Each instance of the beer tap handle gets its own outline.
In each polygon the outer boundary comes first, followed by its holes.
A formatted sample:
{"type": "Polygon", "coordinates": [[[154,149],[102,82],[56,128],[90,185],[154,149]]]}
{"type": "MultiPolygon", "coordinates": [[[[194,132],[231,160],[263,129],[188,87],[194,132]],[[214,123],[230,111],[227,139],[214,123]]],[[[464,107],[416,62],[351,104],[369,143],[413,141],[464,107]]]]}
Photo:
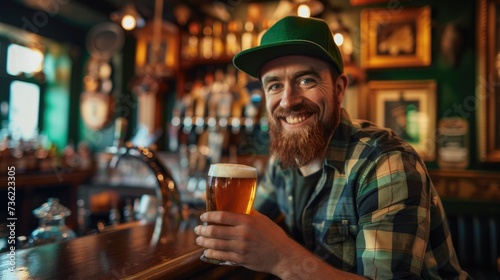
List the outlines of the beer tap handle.
{"type": "Polygon", "coordinates": [[[175,115],[172,119],[170,124],[168,128],[169,142],[169,150],[173,152],[178,150],[179,146],[179,129],[180,131],[181,122],[180,117],[176,116],[175,115]]]}
{"type": "Polygon", "coordinates": [[[192,144],[188,146],[189,160],[189,167],[190,173],[192,176],[196,172],[198,160],[197,161],[198,153],[198,148],[196,144],[192,144]]]}
{"type": "Polygon", "coordinates": [[[126,131],[128,126],[128,122],[124,117],[120,117],[115,120],[114,141],[114,147],[119,148],[124,147],[125,143],[126,131]]]}
{"type": "Polygon", "coordinates": [[[196,117],[194,122],[195,126],[195,133],[198,135],[202,134],[204,130],[204,118],[202,117],[196,117]]]}
{"type": "Polygon", "coordinates": [[[234,117],[231,120],[231,132],[234,134],[239,134],[239,133],[241,129],[241,123],[240,118],[234,117]]]}
{"type": "Polygon", "coordinates": [[[224,135],[221,133],[217,131],[210,131],[209,134],[208,147],[210,164],[215,163],[219,163],[221,159],[223,144],[224,139],[224,135]]]}
{"type": "Polygon", "coordinates": [[[260,124],[260,130],[263,132],[267,132],[269,130],[269,126],[268,121],[266,116],[262,116],[264,117],[261,117],[259,122],[260,124]]]}
{"type": "Polygon", "coordinates": [[[191,132],[193,124],[192,122],[192,118],[186,116],[183,121],[183,133],[187,135],[189,135],[191,132]]]}
{"type": "Polygon", "coordinates": [[[172,119],[169,126],[168,127],[169,145],[169,150],[172,152],[177,151],[179,148],[179,143],[180,141],[179,136],[179,132],[181,128],[182,123],[181,122],[181,116],[183,115],[183,111],[185,111],[185,107],[183,103],[181,101],[177,100],[175,103],[174,108],[172,113],[173,115],[172,119]]]}
{"type": "Polygon", "coordinates": [[[245,128],[245,132],[249,135],[251,135],[253,132],[254,126],[255,126],[253,118],[246,118],[244,124],[245,128]]]}

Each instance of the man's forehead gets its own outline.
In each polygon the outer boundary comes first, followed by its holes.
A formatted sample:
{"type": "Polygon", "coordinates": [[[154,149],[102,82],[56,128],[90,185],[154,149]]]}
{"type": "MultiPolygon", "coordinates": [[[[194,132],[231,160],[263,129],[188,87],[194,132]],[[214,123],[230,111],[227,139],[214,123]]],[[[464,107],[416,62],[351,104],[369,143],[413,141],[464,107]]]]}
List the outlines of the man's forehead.
{"type": "Polygon", "coordinates": [[[313,57],[309,56],[295,55],[289,56],[284,56],[276,58],[264,64],[260,71],[260,80],[264,81],[265,76],[272,76],[285,73],[291,73],[307,71],[314,72],[318,72],[326,70],[330,70],[329,64],[323,60],[313,57]]]}

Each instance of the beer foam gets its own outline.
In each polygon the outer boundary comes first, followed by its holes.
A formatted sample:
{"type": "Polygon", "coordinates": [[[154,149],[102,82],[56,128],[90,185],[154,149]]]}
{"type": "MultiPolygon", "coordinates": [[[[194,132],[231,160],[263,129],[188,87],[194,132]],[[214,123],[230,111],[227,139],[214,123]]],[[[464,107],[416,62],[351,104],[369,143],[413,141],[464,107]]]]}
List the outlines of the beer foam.
{"type": "Polygon", "coordinates": [[[257,178],[257,172],[256,168],[250,166],[238,164],[224,163],[220,163],[216,164],[212,164],[209,169],[208,176],[214,177],[233,178],[257,178]]]}

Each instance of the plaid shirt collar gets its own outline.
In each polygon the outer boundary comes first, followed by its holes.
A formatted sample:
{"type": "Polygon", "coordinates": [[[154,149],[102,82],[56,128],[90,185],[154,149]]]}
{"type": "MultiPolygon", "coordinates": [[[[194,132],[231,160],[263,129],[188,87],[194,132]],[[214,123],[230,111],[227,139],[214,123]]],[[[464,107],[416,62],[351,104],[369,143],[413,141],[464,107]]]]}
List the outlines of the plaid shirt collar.
{"type": "Polygon", "coordinates": [[[333,167],[341,173],[345,173],[345,163],[347,159],[347,151],[350,143],[350,139],[355,129],[352,122],[350,117],[343,107],[340,114],[341,118],[339,125],[336,129],[331,139],[325,155],[325,161],[327,165],[333,167]]]}

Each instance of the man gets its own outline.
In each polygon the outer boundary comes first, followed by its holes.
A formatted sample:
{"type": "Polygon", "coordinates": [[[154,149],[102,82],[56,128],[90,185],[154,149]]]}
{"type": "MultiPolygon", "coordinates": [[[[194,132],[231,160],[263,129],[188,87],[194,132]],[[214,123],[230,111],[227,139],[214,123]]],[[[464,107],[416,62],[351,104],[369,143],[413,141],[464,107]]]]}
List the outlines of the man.
{"type": "Polygon", "coordinates": [[[459,266],[451,240],[441,203],[428,175],[424,164],[413,149],[391,131],[375,127],[370,122],[352,121],[341,105],[348,80],[344,73],[341,56],[326,22],[317,19],[294,17],[286,17],[276,23],[263,36],[260,46],[240,52],[232,60],[237,68],[260,80],[265,93],[271,140],[270,150],[272,155],[268,164],[266,174],[258,188],[254,214],[246,215],[217,211],[204,213],[200,218],[204,222],[223,224],[196,226],[197,243],[204,248],[206,258],[231,261],[253,270],[271,273],[283,279],[421,279],[465,279],[469,277],[459,266]],[[271,220],[284,215],[284,230],[271,220]]]}

